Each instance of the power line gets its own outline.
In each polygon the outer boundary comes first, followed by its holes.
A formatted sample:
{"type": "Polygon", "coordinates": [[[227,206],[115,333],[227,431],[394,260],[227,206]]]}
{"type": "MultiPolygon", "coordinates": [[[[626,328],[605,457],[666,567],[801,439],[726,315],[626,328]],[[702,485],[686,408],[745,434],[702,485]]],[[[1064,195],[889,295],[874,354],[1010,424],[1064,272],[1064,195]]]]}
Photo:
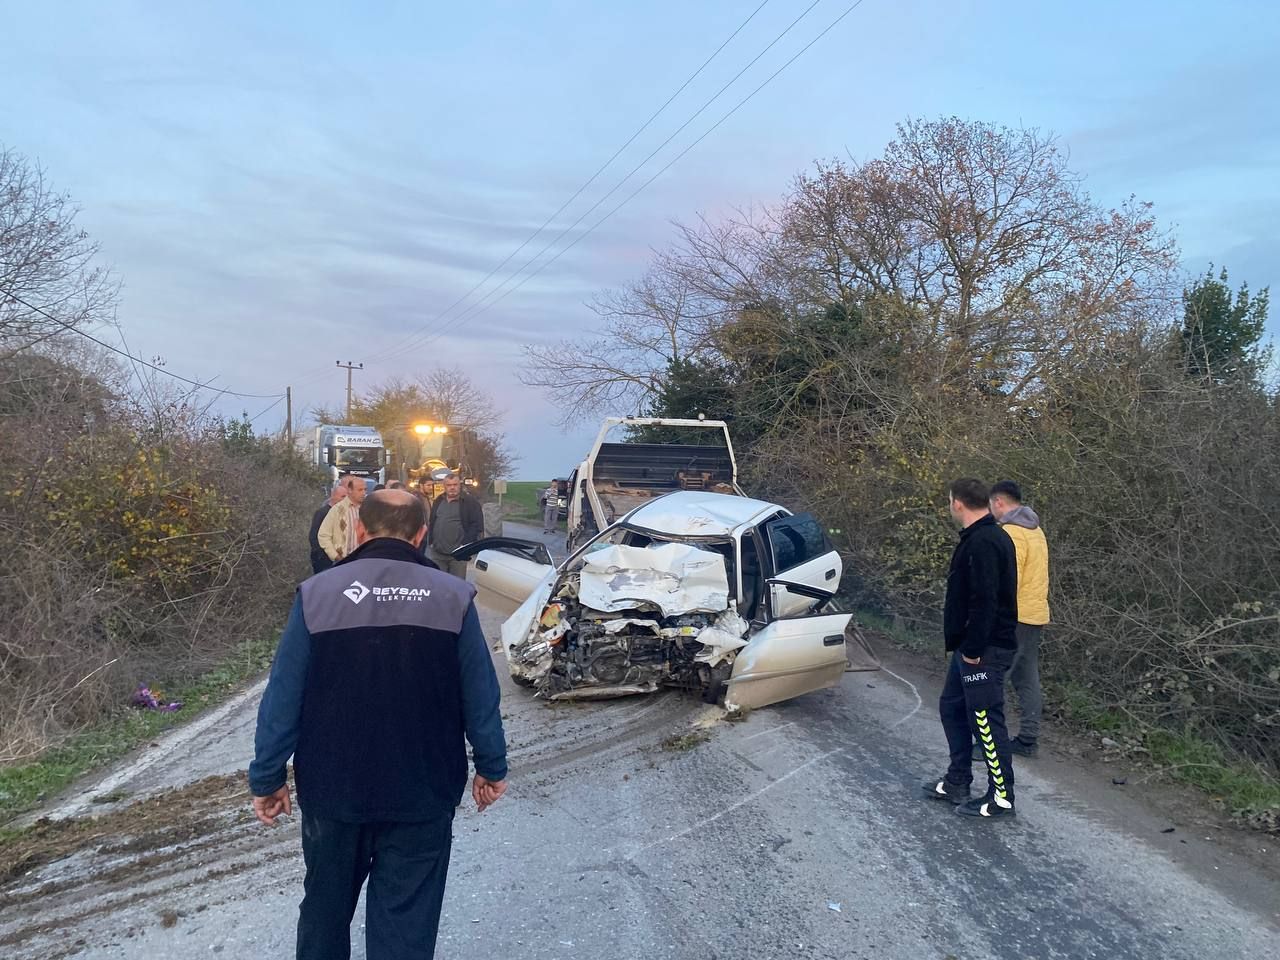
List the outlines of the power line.
{"type": "Polygon", "coordinates": [[[253,423],[269,412],[285,400],[286,395],[282,395],[272,403],[257,414],[250,418],[249,419],[249,424],[253,423]]]}
{"type": "MultiPolygon", "coordinates": [[[[471,288],[434,317],[428,323],[439,322],[482,287],[544,231],[562,213],[637,139],[755,17],[771,0],[764,0],[619,148],[553,213],[527,238],[471,288]]],[[[804,17],[820,0],[813,0],[809,7],[709,100],[644,160],[571,225],[512,276],[518,276],[529,264],[537,259],[607,199],[641,167],[685,128],[804,17]]],[[[429,331],[421,330],[407,337],[402,343],[369,356],[366,361],[371,362],[395,355],[408,347],[416,339],[429,331]]]]}
{"type": "Polygon", "coordinates": [[[137,357],[132,354],[94,336],[28,302],[10,291],[2,291],[4,296],[11,300],[116,354],[126,357],[133,362],[178,381],[223,395],[254,399],[283,398],[284,394],[254,394],[213,387],[205,383],[173,373],[155,364],[137,357]]]}
{"type": "MultiPolygon", "coordinates": [[[[779,34],[742,68],[679,127],[573,222],[497,287],[482,298],[480,304],[499,292],[556,245],[615,193],[717,100],[771,49],[779,42],[813,10],[822,0],[813,1],[779,34]]],[[[504,298],[504,294],[491,301],[495,303],[504,298]]]]}
{"type": "MultiPolygon", "coordinates": [[[[459,324],[476,317],[522,287],[597,229],[719,127],[862,4],[866,0],[856,0],[811,40],[717,121],[618,204],[538,268],[494,299],[488,300],[489,295],[416,345],[417,349],[430,345],[459,324]]],[[[505,283],[490,293],[500,291],[505,283]]],[[[537,260],[536,256],[524,266],[537,260]]],[[[523,268],[512,277],[519,275],[523,268]]]]}

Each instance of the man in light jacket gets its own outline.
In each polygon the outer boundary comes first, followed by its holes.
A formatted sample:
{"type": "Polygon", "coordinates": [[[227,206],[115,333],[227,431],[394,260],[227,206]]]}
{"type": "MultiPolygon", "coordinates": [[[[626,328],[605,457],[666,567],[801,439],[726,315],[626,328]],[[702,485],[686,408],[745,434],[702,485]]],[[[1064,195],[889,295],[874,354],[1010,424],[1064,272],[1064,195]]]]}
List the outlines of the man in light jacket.
{"type": "Polygon", "coordinates": [[[363,478],[348,474],[343,477],[341,482],[347,492],[347,496],[331,508],[321,524],[317,537],[318,543],[332,563],[337,563],[352,553],[357,545],[357,520],[360,506],[363,502],[368,488],[363,478]]]}
{"type": "Polygon", "coordinates": [[[1010,751],[1020,756],[1033,757],[1039,752],[1037,743],[1043,706],[1043,698],[1039,674],[1039,652],[1043,628],[1051,620],[1048,599],[1049,579],[1049,554],[1046,537],[1036,512],[1022,503],[1022,492],[1018,484],[1008,479],[993,484],[990,501],[991,512],[1014,544],[1017,563],[1017,593],[1018,622],[1016,628],[1017,647],[1008,677],[1017,694],[1021,710],[1021,723],[1018,735],[1010,740],[1010,751]]]}
{"type": "Polygon", "coordinates": [[[326,552],[319,542],[319,532],[324,520],[334,505],[342,501],[347,495],[347,488],[341,483],[337,483],[330,495],[313,516],[309,535],[310,555],[313,573],[319,573],[333,565],[326,552]]]}

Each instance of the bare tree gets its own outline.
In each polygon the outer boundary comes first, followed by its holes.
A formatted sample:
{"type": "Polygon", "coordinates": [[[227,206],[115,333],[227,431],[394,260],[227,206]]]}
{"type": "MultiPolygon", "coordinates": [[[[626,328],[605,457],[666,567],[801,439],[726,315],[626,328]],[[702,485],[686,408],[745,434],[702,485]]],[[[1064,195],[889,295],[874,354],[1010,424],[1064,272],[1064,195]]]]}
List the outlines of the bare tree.
{"type": "Polygon", "coordinates": [[[0,148],[0,356],[10,356],[56,337],[68,329],[110,321],[118,290],[108,270],[94,263],[99,247],[75,223],[78,210],[67,195],[53,191],[46,181],[42,170],[11,150],[0,148]]]}
{"type": "Polygon", "coordinates": [[[1176,252],[1172,239],[1157,230],[1148,206],[1131,201],[1112,211],[1095,204],[1069,169],[1053,138],[1034,129],[1015,129],[951,119],[904,122],[882,158],[861,164],[829,163],[798,179],[783,218],[789,248],[806,259],[819,295],[836,302],[863,296],[911,304],[906,343],[933,352],[941,379],[977,380],[1017,401],[1077,347],[1086,347],[1108,332],[1150,315],[1153,301],[1166,309],[1174,303],[1176,252]]]}
{"type": "Polygon", "coordinates": [[[716,325],[716,313],[707,313],[705,302],[674,264],[660,260],[640,281],[626,288],[601,295],[590,306],[603,323],[604,332],[600,337],[585,341],[570,340],[526,346],[526,363],[519,377],[524,384],[542,388],[561,412],[559,421],[566,426],[602,411],[632,413],[639,411],[659,390],[670,364],[680,359],[696,359],[712,349],[711,334],[716,325]]]}

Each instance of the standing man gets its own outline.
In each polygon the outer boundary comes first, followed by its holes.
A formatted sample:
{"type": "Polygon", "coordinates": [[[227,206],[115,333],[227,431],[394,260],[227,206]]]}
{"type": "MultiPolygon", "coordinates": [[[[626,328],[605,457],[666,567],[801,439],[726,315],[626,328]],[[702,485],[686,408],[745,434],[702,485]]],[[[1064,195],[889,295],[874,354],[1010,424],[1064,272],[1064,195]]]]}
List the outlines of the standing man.
{"type": "Polygon", "coordinates": [[[320,526],[317,537],[318,542],[330,561],[335,564],[355,551],[357,544],[357,519],[360,507],[366,496],[368,488],[363,478],[348,474],[341,481],[347,492],[346,498],[332,507],[320,526]]]}
{"type": "Polygon", "coordinates": [[[428,528],[428,534],[431,557],[441,570],[465,579],[467,562],[453,559],[450,554],[460,546],[481,539],[484,534],[484,518],[481,503],[463,490],[460,477],[453,472],[443,482],[444,492],[436,498],[431,507],[428,528]]]}
{"type": "Polygon", "coordinates": [[[552,480],[543,495],[544,517],[544,523],[543,534],[554,534],[558,520],[558,505],[559,491],[556,482],[552,480]]]}
{"type": "Polygon", "coordinates": [[[990,502],[991,512],[1014,544],[1017,564],[1017,648],[1009,673],[1009,679],[1018,696],[1021,713],[1020,732],[1010,742],[1010,750],[1019,756],[1035,757],[1038,752],[1038,737],[1043,704],[1038,665],[1041,634],[1051,618],[1048,600],[1049,580],[1049,554],[1046,538],[1036,512],[1023,504],[1022,492],[1016,482],[1005,480],[992,485],[990,502]]]}
{"type": "Polygon", "coordinates": [[[473,601],[474,588],[423,564],[417,549],[425,534],[425,511],[420,499],[405,490],[373,493],[360,510],[359,548],[342,563],[302,583],[280,642],[260,708],[249,780],[256,817],[268,826],[292,809],[285,764],[293,755],[306,871],[295,955],[306,960],[345,960],[350,954],[350,923],[367,878],[366,947],[368,956],[390,960],[428,960],[433,956],[451,848],[453,815],[466,786],[467,760],[464,738],[471,743],[476,771],[471,792],[480,812],[505,793],[507,768],[497,680],[473,601]]]}
{"type": "Polygon", "coordinates": [[[1017,599],[1016,562],[1013,544],[989,512],[989,489],[977,479],[961,479],[952,483],[949,491],[950,511],[962,530],[950,563],[944,609],[945,649],[952,654],[948,675],[939,702],[940,717],[950,752],[950,765],[944,777],[923,787],[927,797],[956,804],[956,813],[989,819],[1014,816],[1014,776],[1003,710],[1003,687],[1016,647],[1017,599]],[[981,747],[988,774],[986,795],[971,800],[972,750],[975,739],[981,747]]]}
{"type": "Polygon", "coordinates": [[[320,528],[331,508],[347,496],[347,488],[339,481],[334,487],[330,495],[313,516],[309,536],[311,565],[314,573],[319,573],[332,566],[332,562],[319,542],[318,536],[320,528]]]}

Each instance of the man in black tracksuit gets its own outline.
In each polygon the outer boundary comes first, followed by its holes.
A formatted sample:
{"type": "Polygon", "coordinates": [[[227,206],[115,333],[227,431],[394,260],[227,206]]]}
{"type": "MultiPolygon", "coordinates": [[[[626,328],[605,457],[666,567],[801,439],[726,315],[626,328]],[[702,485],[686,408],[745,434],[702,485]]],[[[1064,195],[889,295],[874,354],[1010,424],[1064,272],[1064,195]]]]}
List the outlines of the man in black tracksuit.
{"type": "Polygon", "coordinates": [[[953,655],[939,704],[940,716],[951,756],[947,775],[924,786],[927,797],[957,804],[956,813],[983,818],[1014,817],[1014,776],[1003,709],[1004,680],[1016,650],[1017,602],[1016,556],[1013,543],[988,512],[988,488],[980,481],[966,478],[950,485],[950,512],[963,528],[950,564],[944,610],[945,649],[953,655]],[[970,800],[974,740],[982,748],[989,784],[985,795],[970,800]]]}
{"type": "Polygon", "coordinates": [[[255,813],[264,824],[292,811],[285,763],[293,755],[306,871],[298,928],[297,956],[306,960],[345,960],[350,954],[350,922],[367,878],[366,944],[369,960],[428,960],[433,956],[450,854],[454,811],[462,798],[468,767],[464,736],[471,744],[476,769],[471,792],[481,812],[505,792],[507,767],[497,679],[473,601],[474,587],[426,563],[417,548],[426,532],[423,501],[406,490],[385,490],[369,495],[361,506],[357,528],[359,547],[336,565],[302,584],[281,639],[260,708],[249,781],[255,813]]]}

